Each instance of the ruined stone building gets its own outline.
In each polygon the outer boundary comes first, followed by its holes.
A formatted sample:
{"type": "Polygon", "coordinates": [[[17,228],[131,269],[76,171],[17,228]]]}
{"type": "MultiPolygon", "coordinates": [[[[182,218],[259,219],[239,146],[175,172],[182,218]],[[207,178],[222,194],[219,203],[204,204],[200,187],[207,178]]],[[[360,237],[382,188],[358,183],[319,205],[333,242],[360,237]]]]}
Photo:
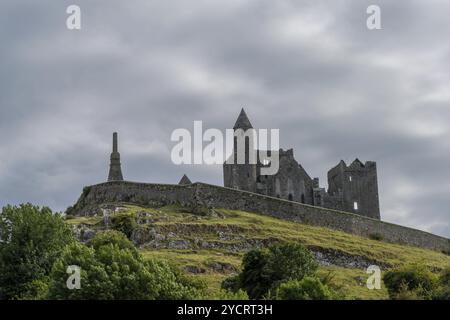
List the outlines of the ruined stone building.
{"type": "MultiPolygon", "coordinates": [[[[328,190],[319,186],[319,178],[312,178],[302,166],[295,160],[293,149],[283,150],[278,150],[279,160],[279,171],[273,175],[261,175],[261,169],[264,165],[260,158],[249,162],[251,143],[245,133],[248,129],[254,129],[243,108],[233,128],[236,134],[234,142],[234,152],[233,157],[237,159],[237,136],[243,133],[245,142],[245,162],[241,164],[230,164],[224,163],[223,170],[225,187],[251,192],[305,204],[348,212],[376,219],[380,219],[377,179],[377,173],[376,162],[368,161],[364,163],[357,159],[348,165],[342,160],[333,168],[328,171],[328,190]]],[[[113,148],[110,158],[110,165],[108,181],[124,181],[121,167],[117,133],[113,133],[113,148]]],[[[184,185],[192,184],[187,176],[183,176],[179,184],[184,185]]]]}
{"type": "MultiPolygon", "coordinates": [[[[273,175],[261,175],[262,160],[249,161],[251,144],[248,136],[245,136],[245,164],[230,164],[224,163],[223,168],[225,187],[248,191],[301,203],[349,212],[373,218],[380,219],[377,179],[377,172],[376,163],[372,161],[362,162],[357,159],[348,166],[342,159],[338,165],[328,171],[328,191],[320,187],[318,178],[311,178],[304,168],[294,158],[293,149],[285,150],[279,149],[279,171],[273,175]]],[[[243,108],[233,128],[238,135],[253,127],[243,108]]],[[[236,159],[237,149],[237,140],[235,136],[234,151],[234,159],[236,159]]]]}

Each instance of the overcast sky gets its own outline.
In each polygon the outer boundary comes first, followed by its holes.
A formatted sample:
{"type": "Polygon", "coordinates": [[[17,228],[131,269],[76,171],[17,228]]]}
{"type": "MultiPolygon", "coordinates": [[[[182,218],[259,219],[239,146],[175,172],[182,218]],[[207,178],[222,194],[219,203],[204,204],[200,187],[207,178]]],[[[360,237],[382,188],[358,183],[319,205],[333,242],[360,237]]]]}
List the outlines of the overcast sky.
{"type": "Polygon", "coordinates": [[[30,202],[62,211],[76,201],[84,186],[105,181],[107,177],[112,131],[118,131],[124,178],[135,181],[177,183],[184,172],[193,180],[223,185],[221,166],[175,166],[170,159],[172,131],[178,127],[192,129],[194,120],[202,120],[206,128],[231,129],[242,106],[255,126],[261,128],[279,128],[281,148],[294,148],[295,156],[312,177],[318,176],[326,188],[326,172],[342,159],[349,163],[356,157],[377,162],[382,219],[450,237],[450,34],[450,1],[411,0],[369,1],[232,0],[52,1],[2,0],[0,6],[0,205],[30,202]],[[382,30],[368,30],[366,26],[366,9],[371,3],[381,6],[382,30]],[[71,31],[66,28],[66,7],[74,3],[81,7],[81,31],[71,31]]]}

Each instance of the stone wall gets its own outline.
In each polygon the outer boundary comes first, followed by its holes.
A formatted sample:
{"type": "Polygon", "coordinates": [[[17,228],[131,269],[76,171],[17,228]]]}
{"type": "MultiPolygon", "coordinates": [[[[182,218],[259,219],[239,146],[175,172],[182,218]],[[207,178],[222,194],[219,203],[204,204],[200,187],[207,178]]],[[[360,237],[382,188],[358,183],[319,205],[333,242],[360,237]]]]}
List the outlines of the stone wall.
{"type": "Polygon", "coordinates": [[[440,250],[447,249],[449,245],[448,239],[422,231],[389,223],[374,219],[350,213],[312,206],[257,194],[205,184],[197,184],[197,192],[201,197],[203,204],[212,207],[217,207],[255,212],[280,218],[301,223],[320,226],[361,236],[368,237],[375,235],[379,235],[386,241],[416,246],[431,249],[440,250]]]}
{"type": "Polygon", "coordinates": [[[386,241],[410,245],[435,250],[443,250],[449,248],[449,239],[422,231],[377,220],[350,213],[332,210],[303,204],[239,190],[200,183],[188,185],[150,184],[119,181],[95,185],[85,188],[80,198],[73,208],[74,213],[85,215],[91,214],[96,205],[113,202],[129,202],[143,205],[156,206],[176,203],[185,206],[234,209],[258,213],[296,222],[324,227],[366,237],[377,235],[386,241]]]}
{"type": "Polygon", "coordinates": [[[140,183],[125,181],[112,181],[83,188],[82,194],[76,203],[70,211],[78,215],[90,215],[97,214],[98,205],[107,203],[122,202],[127,202],[147,206],[161,206],[176,203],[183,205],[191,205],[195,199],[194,195],[195,185],[149,184],[151,183],[140,183]]]}

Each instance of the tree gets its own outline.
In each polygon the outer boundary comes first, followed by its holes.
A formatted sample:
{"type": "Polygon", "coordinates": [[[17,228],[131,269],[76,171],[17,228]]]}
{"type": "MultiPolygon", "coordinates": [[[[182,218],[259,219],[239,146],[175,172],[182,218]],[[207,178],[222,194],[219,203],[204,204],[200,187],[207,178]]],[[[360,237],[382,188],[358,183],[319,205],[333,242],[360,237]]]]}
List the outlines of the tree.
{"type": "Polygon", "coordinates": [[[287,280],[300,280],[307,276],[314,275],[318,268],[318,264],[313,254],[306,248],[300,244],[290,243],[283,244],[277,244],[269,247],[269,258],[265,267],[265,272],[269,278],[273,286],[277,286],[277,283],[287,280]]]}
{"type": "Polygon", "coordinates": [[[252,250],[244,255],[242,265],[242,271],[236,279],[228,279],[223,282],[223,287],[233,291],[240,289],[245,290],[251,299],[259,299],[269,295],[273,295],[278,285],[282,282],[290,280],[301,280],[306,276],[310,276],[314,275],[318,267],[317,261],[312,253],[300,244],[288,243],[276,244],[266,249],[252,250]]]}
{"type": "Polygon", "coordinates": [[[156,260],[145,261],[129,240],[122,234],[116,231],[108,231],[98,234],[89,242],[88,246],[78,243],[67,246],[62,256],[56,261],[51,274],[51,281],[49,291],[49,297],[53,299],[188,299],[199,296],[199,287],[195,283],[184,277],[180,273],[165,262],[156,260]],[[68,266],[74,266],[80,267],[80,289],[69,289],[66,283],[69,276],[66,272],[68,266]]]}
{"type": "Polygon", "coordinates": [[[245,289],[250,299],[257,299],[262,297],[270,289],[271,285],[271,281],[267,274],[265,274],[265,270],[270,254],[268,250],[252,250],[245,254],[243,258],[242,265],[242,271],[239,276],[239,288],[245,289]]]}
{"type": "Polygon", "coordinates": [[[19,206],[5,206],[0,214],[0,299],[11,299],[32,298],[33,291],[41,297],[45,290],[48,276],[53,264],[61,254],[65,246],[75,241],[70,228],[65,224],[61,215],[53,212],[47,207],[39,207],[28,204],[23,204],[19,206]]]}

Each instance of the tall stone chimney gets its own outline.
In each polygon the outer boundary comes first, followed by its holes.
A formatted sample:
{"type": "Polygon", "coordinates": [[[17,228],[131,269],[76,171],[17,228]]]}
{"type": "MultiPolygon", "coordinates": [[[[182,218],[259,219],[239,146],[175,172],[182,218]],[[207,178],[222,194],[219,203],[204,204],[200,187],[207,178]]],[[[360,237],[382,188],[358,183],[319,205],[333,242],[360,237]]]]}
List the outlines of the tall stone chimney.
{"type": "Polygon", "coordinates": [[[110,158],[110,168],[108,177],[108,181],[122,181],[123,179],[122,170],[121,172],[120,154],[118,151],[118,136],[117,132],[113,132],[113,149],[110,158]]]}

